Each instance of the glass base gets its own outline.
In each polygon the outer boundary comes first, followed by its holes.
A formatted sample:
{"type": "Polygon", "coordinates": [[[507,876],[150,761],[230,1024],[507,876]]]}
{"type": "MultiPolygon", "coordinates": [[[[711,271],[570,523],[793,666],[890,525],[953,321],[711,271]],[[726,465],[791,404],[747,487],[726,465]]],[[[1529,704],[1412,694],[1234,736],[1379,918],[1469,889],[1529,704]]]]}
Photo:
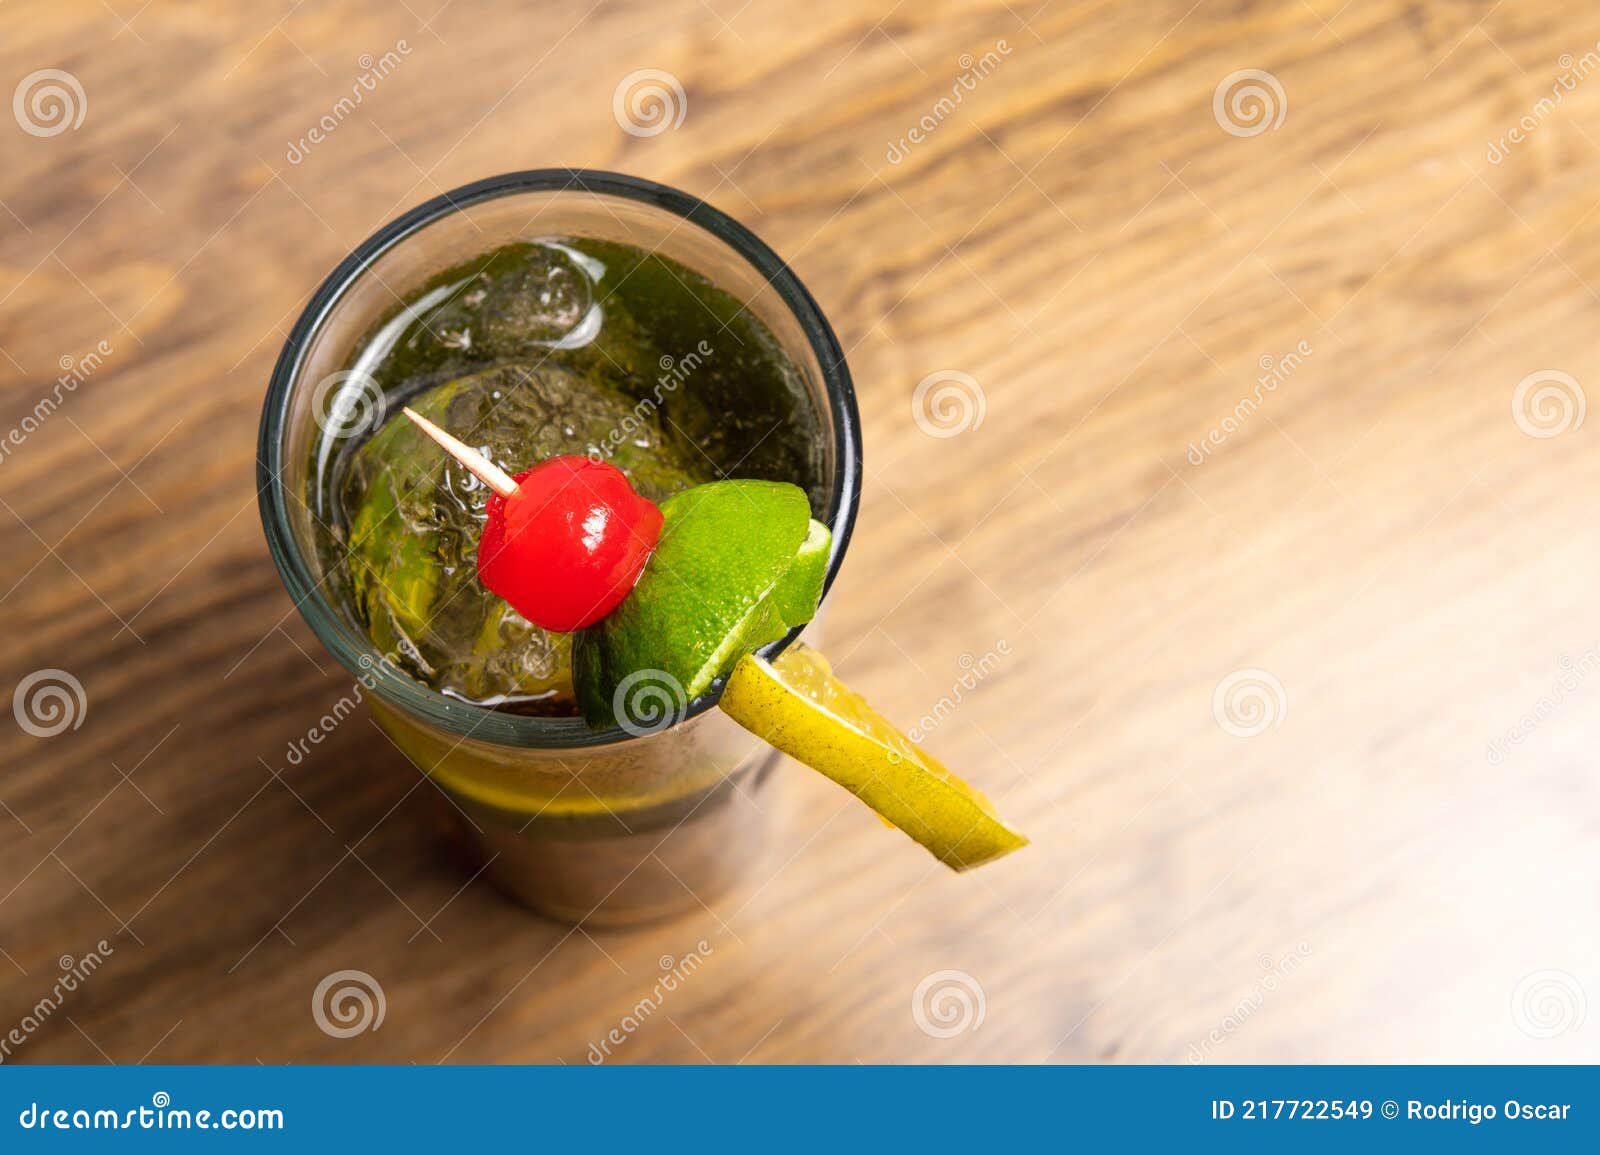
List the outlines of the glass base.
{"type": "Polygon", "coordinates": [[[772,786],[782,754],[769,748],[686,806],[612,815],[613,830],[577,838],[553,836],[535,819],[520,826],[475,815],[476,828],[452,807],[458,830],[483,875],[514,900],[540,914],[562,922],[605,927],[622,927],[663,920],[707,907],[743,877],[764,847],[781,793],[772,786]]]}

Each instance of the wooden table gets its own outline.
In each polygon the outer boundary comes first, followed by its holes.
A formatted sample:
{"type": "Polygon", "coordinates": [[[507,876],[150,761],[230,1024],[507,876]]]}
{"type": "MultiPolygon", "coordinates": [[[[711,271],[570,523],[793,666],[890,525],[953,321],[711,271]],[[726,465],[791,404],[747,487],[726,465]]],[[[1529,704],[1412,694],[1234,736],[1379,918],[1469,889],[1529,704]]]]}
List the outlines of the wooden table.
{"type": "Polygon", "coordinates": [[[65,123],[33,109],[0,125],[0,436],[1,691],[56,669],[82,684],[69,727],[48,738],[0,726],[0,1032],[23,1025],[8,1061],[585,1062],[613,1028],[615,1062],[1600,1060],[1600,888],[1598,418],[1576,407],[1600,382],[1600,16],[1583,3],[925,4],[842,8],[797,2],[281,4],[222,11],[162,2],[8,7],[4,86],[47,67],[71,74],[65,123]],[[780,829],[745,889],[700,914],[635,932],[570,929],[526,915],[462,866],[401,756],[361,716],[293,766],[285,753],[349,686],[292,609],[264,549],[253,496],[255,435],[264,384],[287,328],[324,273],[379,224],[440,190],[506,169],[554,164],[622,169],[691,190],[748,223],[790,260],[837,325],[859,385],[868,464],[860,523],[828,622],[838,667],[886,713],[909,723],[960,696],[928,742],[1034,836],[1032,849],[965,877],[948,874],[826,781],[786,765],[780,829]],[[386,998],[382,1027],[341,1039],[318,1028],[311,1005],[319,981],[346,968],[368,973],[386,998]],[[665,70],[683,86],[682,122],[651,136],[624,132],[612,108],[619,82],[639,69],[665,70]],[[914,390],[932,374],[974,404],[956,434],[914,414],[914,390]],[[645,1012],[666,957],[704,964],[645,1012]],[[56,998],[61,965],[99,968],[56,998]]]}

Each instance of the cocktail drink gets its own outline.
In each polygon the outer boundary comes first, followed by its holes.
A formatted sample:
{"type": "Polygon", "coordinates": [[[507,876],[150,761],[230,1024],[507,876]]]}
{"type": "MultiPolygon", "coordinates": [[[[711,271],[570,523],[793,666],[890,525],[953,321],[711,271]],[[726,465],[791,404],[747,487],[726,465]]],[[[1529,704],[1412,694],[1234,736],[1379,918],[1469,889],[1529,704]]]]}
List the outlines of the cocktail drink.
{"type": "Polygon", "coordinates": [[[736,877],[762,843],[774,744],[830,774],[955,867],[977,864],[1023,844],[973,791],[907,743],[793,642],[838,568],[853,525],[860,455],[852,387],[836,339],[809,296],[777,258],[743,228],[688,196],[629,178],[564,170],[510,175],[456,191],[405,216],[361,247],[316,294],[279,360],[264,416],[260,457],[263,517],[275,558],[300,611],[336,657],[357,675],[376,718],[479,847],[489,876],[535,908],[560,917],[618,924],[702,905],[736,877]],[[536,533],[506,540],[505,514],[538,483],[572,507],[566,520],[541,504],[547,553],[530,552],[536,533]],[[598,586],[556,579],[564,534],[589,565],[608,565],[598,586]]]}
{"type": "Polygon", "coordinates": [[[388,421],[326,461],[322,548],[334,591],[381,651],[416,679],[460,701],[518,713],[571,718],[579,713],[572,686],[571,633],[541,630],[480,584],[474,562],[488,491],[468,470],[434,450],[418,426],[397,417],[402,403],[499,461],[534,461],[576,453],[617,466],[640,494],[656,502],[698,484],[732,476],[790,481],[805,489],[817,515],[825,513],[821,423],[803,381],[769,330],[737,300],[676,260],[626,244],[575,236],[516,242],[447,269],[413,292],[356,347],[342,391],[329,394],[329,413],[359,413],[362,394],[383,393],[388,421]]]}

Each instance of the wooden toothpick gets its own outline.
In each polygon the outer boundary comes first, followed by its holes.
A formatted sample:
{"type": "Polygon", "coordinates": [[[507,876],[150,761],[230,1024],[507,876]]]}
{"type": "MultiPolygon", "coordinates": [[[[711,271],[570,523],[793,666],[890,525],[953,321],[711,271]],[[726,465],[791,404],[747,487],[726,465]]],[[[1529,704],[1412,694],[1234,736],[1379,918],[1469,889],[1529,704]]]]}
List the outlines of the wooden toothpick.
{"type": "Polygon", "coordinates": [[[509,498],[518,491],[516,480],[476,450],[468,446],[410,408],[405,407],[404,414],[483,483],[504,498],[509,498]]]}

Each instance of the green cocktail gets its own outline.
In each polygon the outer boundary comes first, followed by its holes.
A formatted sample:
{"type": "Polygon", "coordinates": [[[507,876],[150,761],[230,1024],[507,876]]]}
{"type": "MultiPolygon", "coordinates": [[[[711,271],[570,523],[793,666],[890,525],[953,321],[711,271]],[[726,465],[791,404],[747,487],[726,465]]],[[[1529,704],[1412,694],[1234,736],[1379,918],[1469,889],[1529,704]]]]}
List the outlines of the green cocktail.
{"type": "MultiPolygon", "coordinates": [[[[701,482],[730,477],[782,478],[803,487],[818,515],[826,516],[833,464],[810,383],[754,309],[679,260],[620,240],[570,236],[519,238],[456,261],[400,292],[353,343],[320,402],[319,435],[307,446],[308,505],[319,525],[315,543],[327,591],[342,615],[371,641],[367,669],[401,674],[464,706],[580,727],[572,686],[571,635],[542,631],[481,586],[473,564],[488,491],[470,474],[432,448],[398,409],[409,405],[499,461],[515,466],[562,454],[584,454],[619,467],[642,494],[657,501],[701,482]],[[349,436],[351,413],[368,418],[357,436],[349,436]]],[[[368,697],[383,728],[455,804],[496,879],[537,908],[564,917],[627,922],[698,904],[741,871],[761,840],[770,750],[714,713],[685,721],[688,702],[663,699],[654,715],[576,750],[515,747],[480,739],[484,726],[445,731],[377,694],[368,697]]]]}
{"type": "Polygon", "coordinates": [[[373,435],[330,459],[324,479],[331,531],[322,542],[337,594],[383,655],[435,690],[467,702],[526,714],[575,715],[570,635],[542,631],[481,586],[473,563],[489,490],[468,471],[434,451],[422,433],[396,411],[402,402],[500,462],[517,465],[565,454],[587,455],[620,467],[640,493],[656,502],[699,483],[735,476],[787,480],[809,492],[815,513],[823,513],[823,464],[817,418],[798,373],[765,326],[728,294],[677,262],[619,243],[565,237],[514,244],[446,270],[419,287],[363,340],[349,362],[358,388],[381,391],[389,418],[373,435]]]}
{"type": "Polygon", "coordinates": [[[496,882],[538,909],[567,919],[627,923],[701,905],[743,871],[763,841],[774,746],[834,779],[952,869],[969,869],[1027,844],[983,798],[839,683],[822,657],[791,642],[814,614],[851,536],[861,463],[853,395],[837,340],[795,277],[751,234],[692,198],[630,178],[565,170],[514,174],[457,190],[405,216],[361,246],[312,299],[281,356],[264,412],[260,466],[262,515],[273,554],[295,603],[327,648],[362,681],[377,721],[454,808],[496,882]],[[592,585],[557,583],[552,574],[608,539],[634,560],[625,584],[597,569],[592,585]],[[546,527],[533,536],[505,537],[509,510],[546,527]],[[630,515],[649,520],[651,539],[615,535],[630,515]],[[562,516],[542,497],[553,469],[561,471],[562,516]],[[596,505],[596,484],[619,495],[596,505]]]}

